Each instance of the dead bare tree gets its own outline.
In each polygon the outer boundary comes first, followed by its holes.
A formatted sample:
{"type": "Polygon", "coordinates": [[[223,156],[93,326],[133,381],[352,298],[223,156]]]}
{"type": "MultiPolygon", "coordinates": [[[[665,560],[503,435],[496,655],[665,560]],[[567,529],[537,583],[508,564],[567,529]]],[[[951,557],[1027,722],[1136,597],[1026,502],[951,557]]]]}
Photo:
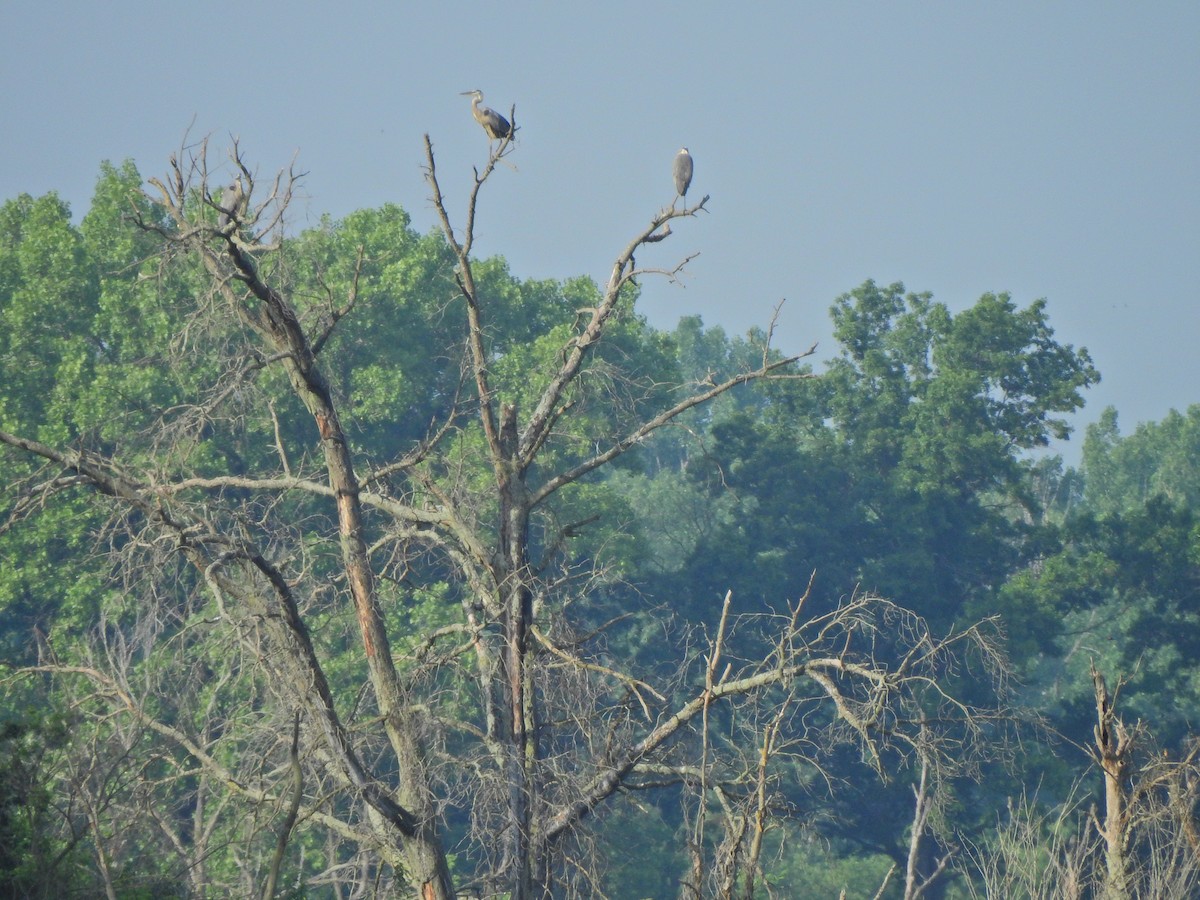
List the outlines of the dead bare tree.
{"type": "MultiPolygon", "coordinates": [[[[574,564],[561,548],[589,522],[559,522],[555,500],[693,409],[751,382],[802,377],[797,360],[764,346],[761,363],[720,381],[678,386],[654,408],[657,386],[602,356],[606,338],[624,313],[634,279],[654,274],[676,277],[688,260],[663,268],[639,268],[634,259],[672,236],[671,222],[698,217],[708,202],[660,209],[620,250],[591,307],[561,312],[566,335],[552,362],[515,390],[498,378],[488,302],[472,257],[479,194],[514,146],[504,137],[474,177],[461,230],[453,225],[427,136],[426,173],[462,309],[465,385],[421,440],[381,460],[358,450],[324,355],[360,305],[361,249],[342,290],[314,304],[294,291],[283,228],[299,175],[289,170],[263,189],[235,142],[236,203],[212,195],[205,144],[174,156],[167,177],[150,181],[160,218],[134,210],[138,225],[160,237],[163,266],[196,266],[208,284],[189,329],[177,339],[180,367],[196,344],[210,340],[222,356],[218,377],[186,406],[163,415],[143,441],[154,452],[134,458],[117,449],[54,445],[0,431],[1,443],[45,462],[42,477],[27,484],[13,511],[26,516],[61,492],[87,486],[110,511],[114,566],[151,585],[169,573],[168,598],[191,578],[190,599],[137,620],[148,630],[140,653],[188,660],[203,646],[240,657],[238,676],[254,700],[230,708],[196,687],[174,691],[165,668],[136,691],[134,656],[84,665],[47,662],[26,671],[86,682],[96,703],[170,749],[178,776],[201,780],[191,839],[212,840],[214,817],[232,807],[263,850],[246,872],[242,888],[279,885],[292,828],[321,828],[352,849],[350,864],[329,853],[321,884],[346,878],[387,890],[386,871],[420,900],[454,898],[446,816],[465,808],[477,827],[458,854],[474,862],[458,879],[475,894],[505,894],[514,900],[587,894],[597,880],[587,823],[627,793],[675,784],[697,792],[691,889],[750,898],[761,882],[763,843],[780,800],[778,762],[819,764],[820,748],[854,743],[868,766],[882,775],[895,761],[927,760],[934,781],[968,758],[993,713],[957,700],[946,676],[958,657],[976,657],[994,674],[1004,667],[986,624],[937,638],[919,618],[875,596],[856,596],[821,616],[807,614],[804,597],[767,622],[760,652],[745,659],[729,656],[730,598],[714,635],[667,677],[630,671],[601,652],[606,625],[584,632],[568,611],[585,602],[597,569],[574,564]],[[455,582],[458,614],[417,634],[400,631],[391,605],[404,603],[404,583],[424,566],[455,582]],[[220,471],[189,456],[208,429],[251,420],[273,439],[251,466],[220,471]],[[344,598],[354,614],[354,673],[313,625],[333,621],[344,598]],[[602,432],[582,439],[571,423],[583,410],[621,407],[602,432]],[[714,849],[703,830],[709,802],[717,803],[724,836],[714,849]],[[307,435],[298,458],[281,432],[307,435]],[[337,684],[358,683],[357,698],[334,689],[337,684]]],[[[197,894],[206,889],[202,856],[192,871],[197,894]]]]}
{"type": "Polygon", "coordinates": [[[920,773],[918,783],[913,788],[915,806],[911,829],[909,851],[905,874],[904,900],[917,900],[945,871],[951,857],[949,852],[944,853],[935,861],[932,872],[923,876],[919,872],[918,864],[923,842],[927,837],[930,815],[934,808],[936,798],[930,782],[930,768],[929,761],[923,758],[920,763],[920,773]]]}
{"type": "Polygon", "coordinates": [[[1168,754],[1148,753],[1149,730],[1141,721],[1130,729],[1118,715],[1117,706],[1123,679],[1110,694],[1105,678],[1092,664],[1090,668],[1096,706],[1096,717],[1091,754],[1104,779],[1103,814],[1092,809],[1091,820],[1102,842],[1101,855],[1104,866],[1101,894],[1108,900],[1142,897],[1191,897],[1200,883],[1200,859],[1196,842],[1196,786],[1199,773],[1196,764],[1200,743],[1195,741],[1180,761],[1172,761],[1168,754]]]}
{"type": "Polygon", "coordinates": [[[1092,664],[1091,673],[1096,717],[1091,742],[1081,746],[1099,772],[1102,780],[1101,802],[1084,808],[1087,798],[1083,779],[1065,801],[1047,810],[1028,798],[1010,805],[1008,822],[1002,823],[991,845],[972,847],[970,854],[986,896],[1025,896],[1058,900],[1092,897],[1119,900],[1130,898],[1185,898],[1194,896],[1200,884],[1200,844],[1196,840],[1197,803],[1200,792],[1200,741],[1192,740],[1178,759],[1154,748],[1150,730],[1144,722],[1128,727],[1117,712],[1123,679],[1110,691],[1106,679],[1092,664]]]}
{"type": "MultiPolygon", "coordinates": [[[[957,775],[970,774],[989,751],[989,730],[1004,720],[998,709],[968,706],[946,690],[947,672],[969,658],[1001,678],[1007,668],[988,622],[944,638],[934,638],[920,618],[875,595],[856,595],[828,613],[804,619],[806,594],[774,623],[775,646],[749,659],[717,666],[724,630],[720,627],[708,650],[704,692],[696,700],[710,702],[724,684],[782,676],[726,705],[717,734],[722,734],[720,752],[710,752],[710,724],[697,722],[701,733],[678,748],[698,747],[698,759],[680,767],[676,775],[694,787],[698,800],[690,846],[692,865],[683,882],[682,897],[747,898],[769,889],[763,879],[762,855],[767,831],[780,826],[791,804],[783,780],[807,769],[833,782],[824,760],[841,746],[856,746],[867,770],[886,781],[894,770],[918,764],[924,775],[918,801],[922,828],[934,803],[943,801],[946,783],[957,775]],[[712,809],[720,815],[721,837],[710,850],[703,836],[706,792],[716,799],[712,809]],[[827,703],[836,717],[831,723],[814,711],[827,703]]],[[[934,879],[910,880],[908,889],[916,896],[934,879]]]]}

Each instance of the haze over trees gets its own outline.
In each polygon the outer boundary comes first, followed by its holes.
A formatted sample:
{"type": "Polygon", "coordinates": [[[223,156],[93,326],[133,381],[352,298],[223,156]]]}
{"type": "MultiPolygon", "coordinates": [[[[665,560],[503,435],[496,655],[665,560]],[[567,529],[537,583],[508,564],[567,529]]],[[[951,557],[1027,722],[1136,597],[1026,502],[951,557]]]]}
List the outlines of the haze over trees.
{"type": "Polygon", "coordinates": [[[441,173],[428,140],[423,161],[439,228],[422,236],[401,208],[385,205],[297,232],[287,227],[296,174],[261,179],[242,148],[183,147],[159,177],[105,163],[92,205],[77,227],[56,196],[13,198],[0,209],[0,649],[0,885],[11,896],[817,897],[834,896],[1187,896],[1197,885],[1198,548],[1197,408],[1121,437],[1113,410],[1087,432],[1080,471],[1030,453],[1060,437],[1098,374],[1086,352],[1056,338],[1047,303],[988,293],[957,313],[928,295],[866,281],[833,302],[834,358],[814,370],[810,352],[773,347],[770,325],[739,338],[685,316],[672,332],[654,329],[636,312],[640,281],[679,273],[709,198],[680,202],[666,178],[643,223],[597,254],[612,261],[607,282],[519,280],[500,259],[474,257],[474,224],[492,178],[509,177],[513,128],[474,173],[441,173]],[[446,179],[468,186],[462,210],[444,201],[446,179]]]}

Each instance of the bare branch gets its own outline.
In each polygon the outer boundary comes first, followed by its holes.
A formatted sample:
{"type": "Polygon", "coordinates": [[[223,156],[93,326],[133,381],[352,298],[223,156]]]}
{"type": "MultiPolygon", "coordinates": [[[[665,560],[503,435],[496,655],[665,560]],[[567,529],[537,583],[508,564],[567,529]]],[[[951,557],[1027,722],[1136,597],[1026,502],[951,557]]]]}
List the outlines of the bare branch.
{"type": "Polygon", "coordinates": [[[554,655],[572,665],[586,670],[600,673],[616,679],[626,685],[636,696],[647,719],[651,719],[650,711],[642,695],[642,691],[649,693],[661,702],[665,702],[667,698],[646,683],[607,667],[588,662],[573,656],[558,647],[538,628],[533,626],[531,632],[541,644],[554,655]]]}
{"type": "Polygon", "coordinates": [[[645,422],[632,432],[617,441],[606,450],[568,470],[550,478],[532,493],[530,504],[535,507],[557,490],[602,466],[642,443],[647,437],[685,412],[710,401],[714,398],[740,385],[770,377],[780,377],[775,374],[778,370],[794,364],[813,351],[804,354],[779,360],[752,372],[738,374],[706,390],[685,399],[645,422]]]}
{"type": "Polygon", "coordinates": [[[292,776],[292,792],[287,814],[281,826],[274,853],[270,864],[268,877],[263,890],[263,900],[273,900],[278,879],[289,839],[298,817],[303,793],[303,774],[299,759],[300,711],[295,711],[289,759],[292,776]]]}

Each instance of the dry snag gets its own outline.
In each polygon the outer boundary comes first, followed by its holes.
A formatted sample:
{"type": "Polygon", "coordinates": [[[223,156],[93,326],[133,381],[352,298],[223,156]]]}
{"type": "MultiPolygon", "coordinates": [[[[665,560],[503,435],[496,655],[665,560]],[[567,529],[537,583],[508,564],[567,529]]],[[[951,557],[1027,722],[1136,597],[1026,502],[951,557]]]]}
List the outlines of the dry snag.
{"type": "MultiPolygon", "coordinates": [[[[950,688],[954,660],[966,656],[1003,669],[988,623],[939,638],[917,617],[876,596],[856,595],[830,610],[809,613],[806,594],[781,614],[739,608],[734,587],[713,636],[684,644],[673,673],[644,669],[604,653],[606,635],[622,617],[599,623],[575,615],[602,574],[562,550],[597,517],[558,518],[560,498],[698,407],[753,382],[806,377],[793,357],[769,350],[743,372],[660,391],[645,374],[624,371],[603,353],[640,277],[678,274],[684,265],[640,269],[635,260],[672,236],[671,224],[706,212],[707,199],[662,208],[625,243],[589,307],[554,310],[550,327],[559,346],[516,386],[502,377],[493,303],[472,251],[482,191],[514,148],[511,132],[496,136],[469,192],[461,227],[448,209],[430,139],[425,140],[426,175],[441,232],[439,277],[456,292],[437,314],[462,328],[443,353],[460,376],[421,438],[369,453],[352,427],[354,388],[338,360],[368,302],[415,303],[410,297],[369,298],[363,286],[380,250],[359,245],[337,275],[318,272],[306,291],[284,226],[299,176],[292,170],[263,185],[235,143],[231,155],[234,181],[209,179],[207,147],[184,148],[133,210],[137,226],[157,237],[162,271],[202,290],[172,346],[181,371],[202,353],[213,378],[122,445],[51,444],[2,431],[0,441],[53,472],[25,493],[21,515],[83,485],[109,513],[109,566],[141,609],[97,632],[107,643],[86,666],[47,660],[25,673],[51,676],[106,728],[128,727],[127,753],[153,759],[139,768],[144,809],[186,785],[189,822],[161,816],[161,830],[190,872],[197,895],[222,889],[268,896],[287,882],[304,853],[324,856],[324,870],[303,875],[309,885],[368,884],[427,900],[452,900],[458,891],[517,899],[590,895],[602,881],[594,824],[609,806],[661,789],[691,796],[693,866],[684,883],[695,895],[753,896],[763,877],[765,839],[786,802],[785,770],[816,762],[825,748],[852,743],[875,770],[919,758],[930,785],[970,758],[994,712],[964,704],[950,688]],[[216,834],[245,848],[241,883],[214,882],[202,861],[216,834]],[[601,433],[576,436],[577,420],[618,406],[601,433]],[[728,644],[735,629],[758,635],[733,654],[728,644]],[[421,592],[446,601],[423,620],[421,592]],[[712,816],[720,821],[719,840],[704,829],[712,816]],[[140,645],[117,650],[138,629],[140,645]]],[[[97,808],[93,829],[103,850],[106,827],[97,808]]]]}

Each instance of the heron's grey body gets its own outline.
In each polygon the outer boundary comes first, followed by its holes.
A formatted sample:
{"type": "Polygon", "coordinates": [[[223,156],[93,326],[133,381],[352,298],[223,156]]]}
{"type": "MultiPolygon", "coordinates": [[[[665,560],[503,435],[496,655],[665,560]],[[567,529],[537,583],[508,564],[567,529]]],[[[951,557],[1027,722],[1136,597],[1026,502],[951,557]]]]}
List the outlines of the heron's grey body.
{"type": "Polygon", "coordinates": [[[462,94],[472,96],[472,112],[475,119],[483,128],[491,140],[500,140],[511,136],[511,125],[507,119],[489,107],[481,105],[483,94],[480,90],[464,92],[462,94]]]}
{"type": "Polygon", "coordinates": [[[239,214],[242,197],[242,192],[240,183],[236,181],[224,188],[218,205],[221,209],[218,219],[218,228],[224,228],[239,214]]]}
{"type": "Polygon", "coordinates": [[[693,161],[686,147],[681,149],[674,159],[673,168],[674,183],[679,197],[685,197],[691,182],[693,174],[693,161]]]}

